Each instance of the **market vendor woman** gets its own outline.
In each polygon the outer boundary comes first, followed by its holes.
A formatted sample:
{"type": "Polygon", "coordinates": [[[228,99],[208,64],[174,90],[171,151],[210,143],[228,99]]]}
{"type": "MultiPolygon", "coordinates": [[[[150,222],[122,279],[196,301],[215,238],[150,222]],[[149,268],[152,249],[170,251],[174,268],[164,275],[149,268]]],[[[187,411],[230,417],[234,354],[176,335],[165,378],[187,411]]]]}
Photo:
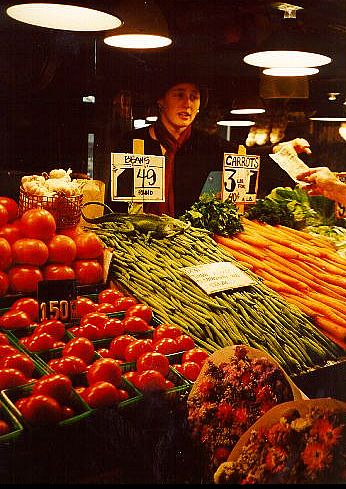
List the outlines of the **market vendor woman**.
{"type": "MultiPolygon", "coordinates": [[[[144,153],[151,155],[165,155],[166,159],[165,190],[165,203],[146,203],[143,211],[158,214],[167,214],[172,216],[179,217],[197,201],[207,177],[211,171],[222,170],[224,152],[237,152],[239,147],[215,134],[210,134],[193,126],[194,121],[200,109],[204,108],[207,103],[207,88],[187,78],[173,80],[165,86],[157,96],[159,115],[158,119],[153,125],[132,131],[126,135],[116,148],[116,152],[125,152],[132,153],[133,139],[144,139],[144,153]]],[[[304,139],[297,138],[291,141],[278,144],[288,144],[297,152],[303,151],[309,153],[309,143],[304,139]]],[[[269,151],[274,151],[271,147],[269,151]]]]}

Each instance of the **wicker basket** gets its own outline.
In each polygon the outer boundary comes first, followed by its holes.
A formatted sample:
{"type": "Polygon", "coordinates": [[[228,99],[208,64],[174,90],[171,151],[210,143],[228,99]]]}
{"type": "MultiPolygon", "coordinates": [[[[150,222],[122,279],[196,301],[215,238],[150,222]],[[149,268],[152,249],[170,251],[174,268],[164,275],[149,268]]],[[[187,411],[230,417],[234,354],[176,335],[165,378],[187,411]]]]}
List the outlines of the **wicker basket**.
{"type": "Polygon", "coordinates": [[[68,197],[62,194],[58,193],[55,195],[50,197],[33,195],[28,193],[22,187],[20,188],[19,205],[19,217],[28,210],[34,208],[42,208],[47,210],[52,213],[56,221],[57,229],[67,228],[76,226],[79,223],[81,215],[81,209],[83,197],[83,194],[68,197]]]}

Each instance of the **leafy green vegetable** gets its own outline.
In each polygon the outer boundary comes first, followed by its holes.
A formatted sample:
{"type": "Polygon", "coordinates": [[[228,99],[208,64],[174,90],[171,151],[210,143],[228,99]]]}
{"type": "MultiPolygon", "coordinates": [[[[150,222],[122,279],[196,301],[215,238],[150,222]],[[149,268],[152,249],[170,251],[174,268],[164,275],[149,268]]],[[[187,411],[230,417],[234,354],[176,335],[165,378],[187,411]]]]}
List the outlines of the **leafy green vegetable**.
{"type": "Polygon", "coordinates": [[[231,236],[244,229],[241,223],[237,208],[232,202],[226,201],[222,201],[213,194],[202,194],[197,202],[192,205],[190,209],[185,212],[180,218],[182,221],[191,222],[192,226],[209,230],[212,233],[224,236],[231,236]]]}
{"type": "Polygon", "coordinates": [[[267,223],[272,225],[276,225],[280,224],[289,227],[294,228],[295,226],[294,216],[291,210],[288,209],[286,203],[282,202],[276,202],[267,198],[262,199],[258,199],[256,203],[248,209],[245,213],[246,217],[252,220],[256,220],[267,223]]]}
{"type": "Polygon", "coordinates": [[[260,199],[252,206],[248,210],[244,215],[250,219],[255,219],[273,225],[281,224],[296,229],[301,229],[310,224],[321,224],[323,221],[322,216],[312,207],[309,196],[298,185],[294,189],[287,187],[275,187],[264,199],[260,199]]]}

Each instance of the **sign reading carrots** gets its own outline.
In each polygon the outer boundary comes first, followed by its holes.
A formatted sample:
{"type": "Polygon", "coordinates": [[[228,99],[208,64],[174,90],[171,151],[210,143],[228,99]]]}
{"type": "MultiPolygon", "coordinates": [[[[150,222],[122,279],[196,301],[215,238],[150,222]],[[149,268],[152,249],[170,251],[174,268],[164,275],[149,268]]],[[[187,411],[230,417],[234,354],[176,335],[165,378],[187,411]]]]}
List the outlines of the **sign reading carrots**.
{"type": "Polygon", "coordinates": [[[222,201],[229,200],[235,203],[255,203],[257,191],[259,170],[260,166],[260,157],[257,155],[250,155],[234,153],[224,153],[223,169],[222,190],[222,201]]]}

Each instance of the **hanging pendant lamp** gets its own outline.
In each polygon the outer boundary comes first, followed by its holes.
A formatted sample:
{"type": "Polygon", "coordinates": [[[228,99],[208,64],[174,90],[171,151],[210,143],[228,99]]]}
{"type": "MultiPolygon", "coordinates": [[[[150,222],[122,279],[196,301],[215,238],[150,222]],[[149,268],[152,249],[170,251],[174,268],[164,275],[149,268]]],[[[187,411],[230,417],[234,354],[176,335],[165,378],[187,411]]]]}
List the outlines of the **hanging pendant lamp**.
{"type": "Polygon", "coordinates": [[[332,100],[333,101],[327,100],[329,101],[324,102],[309,119],[313,121],[330,122],[346,122],[346,106],[338,101],[332,100]]]}
{"type": "Polygon", "coordinates": [[[21,1],[16,3],[12,2],[6,9],[6,14],[10,17],[18,21],[36,26],[54,29],[77,31],[100,31],[118,28],[123,23],[109,8],[104,0],[84,1],[73,0],[56,2],[52,0],[48,2],[43,1],[39,2],[32,2],[21,1]]]}
{"type": "MultiPolygon", "coordinates": [[[[286,5],[279,9],[284,11],[284,17],[280,23],[280,27],[271,34],[263,43],[259,51],[247,54],[243,59],[245,63],[255,66],[266,68],[311,68],[326,65],[333,60],[328,56],[314,51],[316,44],[310,48],[307,36],[301,31],[297,23],[296,16],[296,11],[300,8],[293,5],[286,5]]],[[[287,76],[298,76],[296,74],[287,76]]]]}
{"type": "Polygon", "coordinates": [[[109,46],[127,49],[150,49],[161,48],[172,44],[172,40],[169,34],[168,25],[166,20],[163,14],[156,4],[151,0],[123,0],[117,4],[117,10],[124,23],[121,27],[114,32],[108,31],[103,41],[109,46]]]}

